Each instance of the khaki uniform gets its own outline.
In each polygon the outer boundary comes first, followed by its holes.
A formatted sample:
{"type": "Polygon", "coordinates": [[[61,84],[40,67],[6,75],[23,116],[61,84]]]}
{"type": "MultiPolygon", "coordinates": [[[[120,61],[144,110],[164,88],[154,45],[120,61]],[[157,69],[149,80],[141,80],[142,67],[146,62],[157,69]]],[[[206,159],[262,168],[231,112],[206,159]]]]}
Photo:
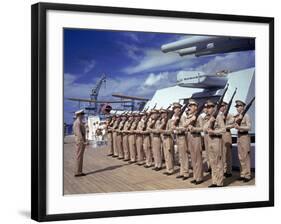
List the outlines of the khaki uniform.
{"type": "MultiPolygon", "coordinates": [[[[208,147],[208,151],[210,164],[212,171],[212,184],[214,184],[218,186],[223,186],[224,172],[223,157],[223,153],[222,136],[225,131],[225,126],[224,122],[223,117],[219,114],[216,119],[214,127],[214,131],[215,135],[212,135],[208,134],[208,144],[207,142],[208,147]]],[[[207,130],[209,126],[210,122],[210,120],[204,124],[204,130],[207,130]]]]}
{"type": "MultiPolygon", "coordinates": [[[[135,134],[133,133],[129,133],[128,137],[129,145],[130,158],[131,162],[136,162],[136,155],[137,157],[136,148],[136,141],[135,134]]],[[[138,122],[135,120],[130,128],[130,132],[131,131],[135,130],[136,127],[138,122]]]]}
{"type": "MultiPolygon", "coordinates": [[[[146,163],[147,166],[151,166],[152,164],[152,154],[151,139],[149,131],[147,131],[145,130],[143,134],[143,147],[145,155],[146,163]]],[[[151,125],[152,120],[150,119],[147,123],[147,128],[150,124],[151,125]]]]}
{"type": "Polygon", "coordinates": [[[106,136],[108,149],[108,153],[109,155],[113,155],[113,139],[112,135],[111,124],[114,122],[112,121],[111,120],[110,124],[108,124],[106,132],[106,136]]]}
{"type": "MultiPolygon", "coordinates": [[[[152,138],[152,151],[154,160],[154,164],[155,168],[162,168],[162,161],[161,146],[161,142],[160,133],[153,133],[151,134],[152,138]]],[[[159,130],[161,124],[159,120],[157,120],[154,126],[154,128],[149,128],[147,129],[151,131],[154,130],[159,130]]]]}
{"type": "MultiPolygon", "coordinates": [[[[197,182],[202,181],[203,177],[203,168],[202,149],[202,144],[201,133],[203,130],[203,121],[202,117],[199,116],[196,122],[192,131],[189,131],[187,136],[188,148],[190,152],[191,156],[191,160],[193,169],[193,177],[197,182]]],[[[187,116],[186,122],[188,125],[195,116],[194,114],[191,114],[187,116]]]]}
{"type": "MultiPolygon", "coordinates": [[[[184,116],[182,116],[179,123],[178,129],[183,131],[176,134],[176,141],[178,149],[179,154],[180,170],[180,176],[189,177],[189,165],[188,152],[187,137],[186,139],[185,129],[184,125],[186,124],[186,117],[184,116]]],[[[176,116],[172,118],[174,124],[175,119],[176,121],[176,116]]]]}
{"type": "Polygon", "coordinates": [[[234,117],[230,114],[228,114],[227,119],[226,117],[225,124],[226,132],[222,135],[223,147],[223,159],[224,169],[224,173],[231,174],[232,172],[232,138],[230,128],[231,130],[233,123],[234,125],[234,117]]]}
{"type": "Polygon", "coordinates": [[[86,131],[85,127],[81,121],[80,119],[76,119],[73,124],[73,131],[75,136],[76,150],[76,157],[75,155],[76,160],[76,164],[75,175],[80,174],[82,173],[83,165],[83,160],[86,143],[86,131]]]}
{"type": "Polygon", "coordinates": [[[116,141],[118,154],[118,158],[123,159],[124,157],[123,146],[122,135],[121,130],[125,122],[126,121],[122,120],[119,125],[117,131],[117,139],[116,141]]]}
{"type": "Polygon", "coordinates": [[[251,129],[251,123],[250,118],[248,114],[245,114],[245,115],[242,120],[240,127],[240,129],[238,132],[238,138],[237,142],[238,148],[238,155],[240,162],[241,168],[240,173],[240,177],[247,178],[245,179],[250,179],[251,177],[250,152],[251,147],[250,144],[250,137],[248,133],[251,129]]]}
{"type": "MultiPolygon", "coordinates": [[[[129,145],[128,136],[130,136],[126,133],[123,133],[122,136],[123,146],[124,158],[125,160],[129,160],[130,156],[129,149],[129,145]]],[[[128,120],[127,120],[124,126],[123,131],[128,131],[128,129],[130,125],[130,121],[128,120]]]]}
{"type": "Polygon", "coordinates": [[[114,156],[118,156],[118,152],[117,139],[117,134],[116,130],[119,124],[119,120],[117,118],[115,121],[112,130],[113,128],[112,136],[113,140],[112,143],[113,141],[113,146],[114,156]]]}
{"type": "MultiPolygon", "coordinates": [[[[138,164],[144,164],[144,157],[143,140],[143,134],[139,133],[136,133],[136,144],[137,154],[137,158],[138,164]]],[[[144,121],[145,120],[141,119],[138,124],[137,129],[136,127],[136,131],[142,131],[144,126],[144,121]]]]}
{"type": "MultiPolygon", "coordinates": [[[[162,135],[162,139],[163,151],[165,160],[166,170],[169,173],[173,173],[174,171],[174,149],[173,140],[171,134],[172,133],[163,133],[162,135]]],[[[166,126],[166,131],[172,131],[172,121],[173,120],[169,119],[166,126]]]]}
{"type": "MultiPolygon", "coordinates": [[[[204,147],[205,151],[206,159],[207,168],[209,169],[211,168],[210,165],[208,150],[209,149],[208,144],[208,134],[207,132],[203,130],[202,135],[203,135],[204,143],[204,147]]],[[[210,116],[206,114],[202,115],[200,115],[202,118],[203,124],[203,128],[204,126],[208,121],[210,118],[210,116]]]]}

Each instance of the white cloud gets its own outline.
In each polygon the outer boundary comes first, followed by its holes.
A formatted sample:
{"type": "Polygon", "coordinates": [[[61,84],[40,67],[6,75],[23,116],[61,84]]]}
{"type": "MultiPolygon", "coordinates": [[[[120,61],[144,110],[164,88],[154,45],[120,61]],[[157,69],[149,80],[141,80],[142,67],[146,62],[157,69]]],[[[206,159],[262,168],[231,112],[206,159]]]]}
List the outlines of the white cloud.
{"type": "Polygon", "coordinates": [[[93,59],[85,62],[85,67],[83,73],[84,71],[84,75],[85,74],[89,72],[95,67],[96,63],[97,62],[93,59]]]}
{"type": "Polygon", "coordinates": [[[188,66],[192,64],[192,60],[187,60],[193,58],[193,56],[181,57],[178,54],[174,53],[164,53],[159,50],[161,49],[146,49],[144,53],[144,57],[140,60],[139,61],[137,65],[133,66],[126,67],[123,71],[128,74],[133,74],[146,71],[153,70],[157,70],[161,69],[165,70],[169,68],[176,69],[180,69],[188,66]]]}
{"type": "Polygon", "coordinates": [[[164,79],[167,79],[168,73],[169,72],[162,72],[164,73],[160,73],[157,75],[153,73],[150,73],[146,80],[145,79],[144,85],[146,86],[150,86],[154,85],[158,82],[164,79]]]}

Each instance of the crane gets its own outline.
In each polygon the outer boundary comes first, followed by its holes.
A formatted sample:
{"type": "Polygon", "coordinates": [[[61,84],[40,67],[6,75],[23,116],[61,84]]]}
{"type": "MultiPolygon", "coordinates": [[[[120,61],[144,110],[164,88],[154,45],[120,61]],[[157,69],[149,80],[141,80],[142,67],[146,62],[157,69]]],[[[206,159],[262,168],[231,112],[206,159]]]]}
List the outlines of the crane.
{"type": "MultiPolygon", "coordinates": [[[[103,83],[106,83],[106,77],[104,73],[97,82],[95,86],[92,88],[90,96],[91,100],[97,101],[100,89],[103,83]]],[[[93,109],[95,113],[99,110],[97,110],[98,104],[97,102],[96,102],[94,102],[94,107],[93,109]]],[[[90,104],[91,106],[91,103],[90,104]]]]}

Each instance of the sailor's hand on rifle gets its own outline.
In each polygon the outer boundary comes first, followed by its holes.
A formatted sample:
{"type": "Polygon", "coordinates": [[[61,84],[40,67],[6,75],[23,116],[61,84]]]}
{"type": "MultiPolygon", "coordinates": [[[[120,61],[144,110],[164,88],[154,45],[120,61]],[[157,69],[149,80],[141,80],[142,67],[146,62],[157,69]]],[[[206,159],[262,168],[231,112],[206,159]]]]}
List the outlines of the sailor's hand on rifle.
{"type": "Polygon", "coordinates": [[[214,120],[216,119],[212,116],[211,116],[209,121],[212,122],[216,121],[214,120]]]}
{"type": "Polygon", "coordinates": [[[195,128],[191,125],[189,125],[188,128],[189,131],[191,131],[195,128]]]}
{"type": "Polygon", "coordinates": [[[235,122],[234,127],[235,129],[239,130],[240,128],[240,126],[236,123],[235,122]]]}
{"type": "Polygon", "coordinates": [[[214,133],[214,131],[210,128],[208,128],[207,131],[209,135],[213,135],[214,133]]]}

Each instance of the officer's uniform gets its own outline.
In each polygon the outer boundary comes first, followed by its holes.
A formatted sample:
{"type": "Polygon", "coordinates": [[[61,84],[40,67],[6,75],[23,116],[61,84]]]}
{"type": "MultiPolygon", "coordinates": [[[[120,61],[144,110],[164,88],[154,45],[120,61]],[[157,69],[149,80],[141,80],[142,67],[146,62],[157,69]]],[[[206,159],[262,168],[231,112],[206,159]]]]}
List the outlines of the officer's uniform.
{"type": "Polygon", "coordinates": [[[123,130],[124,132],[122,134],[123,145],[124,159],[126,161],[128,161],[130,157],[129,148],[128,133],[125,132],[128,131],[129,125],[130,127],[130,123],[129,119],[128,119],[125,124],[123,130]]]}
{"type": "MultiPolygon", "coordinates": [[[[240,162],[241,169],[240,172],[240,177],[250,181],[251,178],[251,167],[250,160],[251,162],[250,153],[250,148],[251,150],[250,141],[250,137],[248,132],[251,130],[251,125],[250,116],[246,113],[243,118],[240,126],[238,132],[238,138],[237,142],[238,148],[238,155],[240,162]]],[[[236,101],[236,105],[237,107],[240,103],[241,104],[245,107],[245,103],[239,100],[236,101]]]]}
{"type": "MultiPolygon", "coordinates": [[[[152,135],[152,150],[154,161],[154,166],[155,170],[159,170],[162,169],[162,164],[161,147],[161,142],[160,133],[156,133],[158,132],[161,124],[159,120],[155,121],[157,122],[153,121],[151,122],[155,122],[154,127],[148,127],[148,130],[152,132],[151,137],[152,135]]],[[[157,109],[150,112],[153,113],[158,113],[157,109]]]]}
{"type": "Polygon", "coordinates": [[[166,168],[166,172],[169,174],[173,174],[174,172],[174,149],[173,140],[171,135],[172,131],[172,121],[170,118],[167,122],[166,128],[166,132],[164,131],[162,135],[162,142],[164,155],[166,168]]]}
{"type": "Polygon", "coordinates": [[[134,120],[133,123],[130,128],[129,131],[131,131],[131,133],[129,133],[128,138],[129,144],[130,158],[130,162],[136,162],[136,155],[137,157],[136,150],[136,143],[135,134],[133,132],[135,129],[138,123],[138,121],[134,120]]]}
{"type": "Polygon", "coordinates": [[[138,124],[137,128],[136,129],[136,141],[137,157],[138,165],[143,165],[144,163],[144,157],[143,140],[143,134],[139,132],[142,132],[144,125],[144,121],[145,120],[141,119],[138,124]]]}
{"type": "MultiPolygon", "coordinates": [[[[144,167],[148,168],[152,166],[152,152],[151,141],[150,132],[148,130],[144,130],[143,133],[143,147],[145,155],[145,160],[146,166],[144,167]]],[[[147,123],[146,127],[148,127],[151,125],[152,119],[150,118],[147,123]]],[[[145,128],[147,129],[149,128],[145,128]]]]}
{"type": "MultiPolygon", "coordinates": [[[[222,136],[225,131],[225,126],[224,121],[222,115],[219,114],[216,119],[215,121],[214,128],[214,134],[208,134],[208,150],[210,163],[212,171],[212,185],[215,186],[223,186],[224,175],[223,154],[222,136]]],[[[204,129],[207,130],[210,124],[210,120],[204,124],[204,129]]],[[[207,105],[210,106],[215,106],[215,104],[211,102],[208,102],[207,105]]]]}
{"type": "MultiPolygon", "coordinates": [[[[205,151],[206,160],[208,171],[211,169],[210,163],[208,149],[209,151],[208,142],[208,138],[209,138],[208,134],[206,130],[203,130],[204,147],[205,151]]],[[[202,117],[203,127],[204,127],[206,123],[207,123],[210,118],[210,115],[206,114],[202,115],[204,116],[200,115],[202,117]]]]}
{"type": "MultiPolygon", "coordinates": [[[[187,138],[188,146],[191,155],[191,159],[193,170],[193,175],[194,183],[198,183],[202,182],[203,178],[203,169],[202,148],[202,144],[201,133],[203,129],[203,121],[202,117],[199,116],[192,130],[188,132],[187,138]]],[[[186,119],[186,123],[189,124],[194,118],[195,120],[195,114],[188,114],[187,118],[186,119]]],[[[190,105],[194,104],[198,106],[197,102],[193,101],[195,100],[190,100],[189,105],[190,105]]]]}
{"type": "Polygon", "coordinates": [[[119,124],[117,131],[117,136],[116,134],[117,140],[116,140],[118,155],[118,159],[123,159],[124,157],[123,148],[122,135],[121,130],[123,127],[123,126],[125,122],[123,117],[121,121],[119,124]]]}
{"type": "Polygon", "coordinates": [[[118,157],[118,153],[117,138],[117,134],[116,129],[117,129],[121,118],[119,116],[115,121],[112,129],[113,131],[112,130],[113,145],[114,157],[118,157]]]}
{"type": "Polygon", "coordinates": [[[230,114],[228,114],[226,119],[225,120],[225,124],[226,132],[222,134],[223,148],[223,155],[224,173],[227,175],[231,175],[232,173],[232,143],[231,128],[233,128],[234,121],[234,117],[230,114]]]}
{"type": "MultiPolygon", "coordinates": [[[[86,132],[85,127],[81,120],[78,118],[76,118],[76,119],[73,124],[73,131],[75,136],[76,150],[76,154],[75,159],[76,157],[76,163],[75,176],[78,176],[84,174],[82,173],[83,165],[83,160],[86,143],[86,132]]],[[[83,110],[80,110],[75,113],[77,117],[81,114],[85,114],[83,110]]]]}
{"type": "Polygon", "coordinates": [[[109,155],[113,155],[113,142],[112,131],[111,129],[113,125],[115,120],[113,118],[110,123],[107,126],[107,135],[106,133],[107,138],[108,154],[109,155]]]}

